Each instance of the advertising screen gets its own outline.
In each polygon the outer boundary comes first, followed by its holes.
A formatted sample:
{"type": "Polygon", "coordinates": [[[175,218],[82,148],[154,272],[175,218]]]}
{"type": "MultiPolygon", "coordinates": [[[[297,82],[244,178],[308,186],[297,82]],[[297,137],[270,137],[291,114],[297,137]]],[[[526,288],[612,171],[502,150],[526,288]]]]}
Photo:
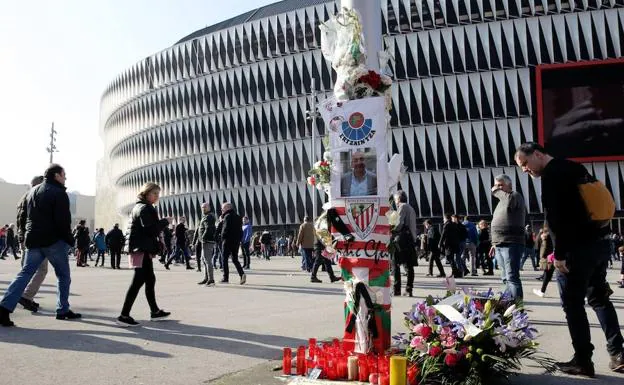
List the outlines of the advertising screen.
{"type": "Polygon", "coordinates": [[[536,91],[538,130],[538,140],[553,156],[573,159],[584,162],[614,160],[624,160],[624,59],[538,66],[536,70],[536,91]]]}

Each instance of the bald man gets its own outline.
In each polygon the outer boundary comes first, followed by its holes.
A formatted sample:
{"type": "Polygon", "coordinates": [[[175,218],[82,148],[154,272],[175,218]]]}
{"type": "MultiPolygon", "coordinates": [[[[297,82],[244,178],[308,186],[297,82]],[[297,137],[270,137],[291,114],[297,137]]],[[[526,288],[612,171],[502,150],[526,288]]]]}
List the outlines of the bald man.
{"type": "Polygon", "coordinates": [[[353,153],[351,157],[351,167],[352,171],[343,175],[341,179],[341,196],[345,197],[354,196],[362,196],[377,195],[377,178],[375,174],[366,169],[365,154],[359,151],[353,153]]]}
{"type": "MultiPolygon", "coordinates": [[[[203,257],[204,271],[205,279],[197,283],[200,285],[213,286],[215,285],[212,261],[212,257],[215,243],[216,221],[215,215],[211,211],[210,205],[207,203],[203,203],[201,207],[203,215],[197,230],[195,244],[196,246],[201,244],[201,248],[203,257]]],[[[198,267],[200,262],[198,259],[198,267]]]]}

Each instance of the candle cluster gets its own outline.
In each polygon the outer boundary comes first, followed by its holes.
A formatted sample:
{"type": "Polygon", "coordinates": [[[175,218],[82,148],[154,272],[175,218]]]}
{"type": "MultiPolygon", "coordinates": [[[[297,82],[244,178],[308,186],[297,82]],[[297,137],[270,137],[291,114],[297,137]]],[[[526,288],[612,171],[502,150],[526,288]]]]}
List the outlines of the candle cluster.
{"type": "Polygon", "coordinates": [[[296,356],[293,361],[291,348],[284,348],[283,363],[283,375],[307,376],[314,375],[314,370],[320,379],[367,382],[373,385],[399,385],[416,384],[417,368],[413,366],[407,369],[407,362],[405,356],[393,356],[391,352],[379,354],[371,353],[367,354],[357,353],[345,348],[345,344],[336,338],[329,342],[317,343],[316,338],[310,338],[307,347],[299,346],[296,351],[296,356]]]}

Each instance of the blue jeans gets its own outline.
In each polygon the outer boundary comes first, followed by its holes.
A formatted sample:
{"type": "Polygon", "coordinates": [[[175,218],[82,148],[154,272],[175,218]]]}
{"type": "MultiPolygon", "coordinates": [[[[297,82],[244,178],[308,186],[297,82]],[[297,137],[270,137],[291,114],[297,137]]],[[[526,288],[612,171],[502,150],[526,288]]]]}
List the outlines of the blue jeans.
{"type": "Polygon", "coordinates": [[[525,250],[524,244],[513,244],[495,245],[495,256],[501,271],[501,276],[503,283],[506,285],[506,289],[514,299],[519,300],[523,299],[523,293],[522,284],[520,278],[520,271],[522,258],[525,250]]]}
{"type": "Polygon", "coordinates": [[[68,300],[71,281],[68,253],[70,246],[63,241],[58,241],[50,246],[41,248],[27,249],[26,253],[24,266],[7,289],[5,294],[0,303],[1,307],[13,312],[19,301],[26,287],[41,264],[47,258],[54,269],[58,279],[57,302],[57,314],[63,314],[70,310],[70,306],[68,300]]]}
{"type": "Polygon", "coordinates": [[[312,257],[313,249],[303,248],[301,248],[302,262],[302,270],[305,270],[309,272],[312,270],[313,266],[312,261],[312,257]]]}
{"type": "Polygon", "coordinates": [[[616,311],[609,297],[609,288],[606,278],[607,267],[609,256],[609,240],[601,240],[577,248],[569,254],[567,261],[568,274],[557,273],[557,280],[560,292],[562,306],[567,318],[568,327],[576,357],[581,360],[590,360],[595,346],[591,344],[590,328],[585,309],[585,298],[596,314],[606,338],[607,342],[607,350],[610,355],[616,355],[623,351],[624,340],[622,336],[616,311]]]}

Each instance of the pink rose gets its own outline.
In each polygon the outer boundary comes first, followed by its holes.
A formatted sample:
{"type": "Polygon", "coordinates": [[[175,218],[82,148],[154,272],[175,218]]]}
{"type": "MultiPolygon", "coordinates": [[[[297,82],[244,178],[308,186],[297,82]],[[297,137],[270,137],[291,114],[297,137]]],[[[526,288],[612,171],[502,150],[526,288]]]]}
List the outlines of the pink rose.
{"type": "Polygon", "coordinates": [[[432,319],[436,314],[436,309],[432,307],[428,307],[425,311],[425,315],[430,319],[432,319]]]}
{"type": "Polygon", "coordinates": [[[424,338],[420,336],[415,336],[410,343],[410,346],[413,348],[420,350],[426,350],[426,344],[424,338]]]}

